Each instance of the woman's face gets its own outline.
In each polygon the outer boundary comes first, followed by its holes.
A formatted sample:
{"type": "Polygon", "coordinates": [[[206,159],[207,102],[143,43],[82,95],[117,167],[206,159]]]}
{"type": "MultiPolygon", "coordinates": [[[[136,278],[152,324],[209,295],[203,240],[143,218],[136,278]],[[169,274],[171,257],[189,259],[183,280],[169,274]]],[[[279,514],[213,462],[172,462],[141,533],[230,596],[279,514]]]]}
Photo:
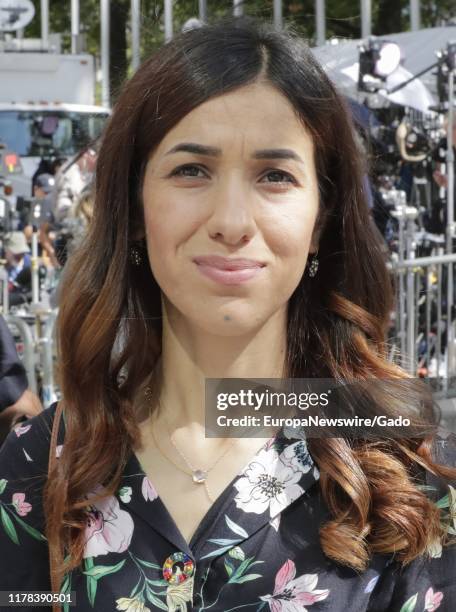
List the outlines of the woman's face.
{"type": "Polygon", "coordinates": [[[297,117],[289,101],[270,85],[256,83],[203,103],[183,118],[164,138],[148,160],[143,187],[144,218],[148,255],[152,271],[162,291],[168,316],[183,318],[213,334],[238,335],[255,330],[274,315],[284,314],[289,299],[303,275],[309,251],[314,253],[318,247],[317,236],[312,240],[318,209],[318,189],[312,138],[297,117]]]}

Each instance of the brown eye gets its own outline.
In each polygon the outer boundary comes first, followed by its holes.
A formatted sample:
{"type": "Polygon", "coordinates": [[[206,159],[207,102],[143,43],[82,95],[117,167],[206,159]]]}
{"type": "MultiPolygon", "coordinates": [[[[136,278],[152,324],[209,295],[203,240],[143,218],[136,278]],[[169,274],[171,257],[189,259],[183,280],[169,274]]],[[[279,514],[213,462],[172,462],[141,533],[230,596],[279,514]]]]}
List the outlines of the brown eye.
{"type": "Polygon", "coordinates": [[[272,170],[267,173],[264,177],[272,177],[273,180],[268,180],[265,182],[273,184],[278,184],[289,183],[294,184],[295,182],[294,178],[286,172],[278,170],[272,170]]]}
{"type": "Polygon", "coordinates": [[[191,164],[187,164],[177,168],[172,172],[170,176],[182,176],[192,178],[198,178],[200,177],[196,174],[203,171],[199,166],[191,164]]]}

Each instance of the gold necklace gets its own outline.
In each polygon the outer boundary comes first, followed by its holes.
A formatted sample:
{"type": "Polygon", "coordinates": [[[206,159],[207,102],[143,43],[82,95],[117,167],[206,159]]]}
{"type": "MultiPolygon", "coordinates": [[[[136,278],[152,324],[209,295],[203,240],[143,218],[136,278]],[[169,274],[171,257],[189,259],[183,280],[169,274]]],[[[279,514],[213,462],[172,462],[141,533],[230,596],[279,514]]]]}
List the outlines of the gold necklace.
{"type": "Polygon", "coordinates": [[[194,468],[183,453],[178,447],[173,439],[172,434],[170,433],[168,424],[165,415],[163,416],[168,435],[172,444],[184,460],[188,467],[190,468],[191,472],[184,469],[171,459],[168,455],[164,453],[160,446],[154,433],[154,428],[151,424],[151,431],[154,442],[158,450],[166,460],[173,464],[178,469],[184,473],[191,476],[194,483],[197,484],[203,484],[210,502],[215,502],[215,498],[210,493],[207,482],[207,478],[209,473],[228,452],[233,447],[237,440],[234,440],[228,447],[217,459],[211,466],[205,469],[198,468],[194,468]]]}

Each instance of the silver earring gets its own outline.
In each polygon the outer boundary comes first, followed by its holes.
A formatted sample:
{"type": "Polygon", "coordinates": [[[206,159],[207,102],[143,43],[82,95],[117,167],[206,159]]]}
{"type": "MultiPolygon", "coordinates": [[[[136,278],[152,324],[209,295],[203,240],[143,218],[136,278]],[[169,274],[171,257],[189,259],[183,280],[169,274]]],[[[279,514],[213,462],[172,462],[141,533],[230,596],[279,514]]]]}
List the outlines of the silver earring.
{"type": "Polygon", "coordinates": [[[138,247],[134,245],[130,247],[130,259],[131,263],[135,266],[140,266],[142,262],[142,256],[138,248],[138,247]]]}
{"type": "Polygon", "coordinates": [[[309,267],[309,275],[310,277],[314,277],[316,274],[318,269],[319,263],[318,259],[316,254],[315,254],[309,267]]]}

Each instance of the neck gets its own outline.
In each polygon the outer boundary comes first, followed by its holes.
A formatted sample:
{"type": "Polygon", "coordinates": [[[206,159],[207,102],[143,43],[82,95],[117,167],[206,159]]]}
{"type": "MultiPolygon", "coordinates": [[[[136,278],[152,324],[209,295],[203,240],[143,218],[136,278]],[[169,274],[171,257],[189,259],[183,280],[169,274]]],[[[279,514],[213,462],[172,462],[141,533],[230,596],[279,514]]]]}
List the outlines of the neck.
{"type": "Polygon", "coordinates": [[[204,427],[205,419],[205,378],[280,378],[284,376],[286,348],[286,309],[278,311],[260,327],[246,334],[231,336],[214,335],[193,325],[175,313],[165,302],[163,322],[160,397],[160,406],[166,413],[166,420],[171,428],[190,426],[204,427]]]}

